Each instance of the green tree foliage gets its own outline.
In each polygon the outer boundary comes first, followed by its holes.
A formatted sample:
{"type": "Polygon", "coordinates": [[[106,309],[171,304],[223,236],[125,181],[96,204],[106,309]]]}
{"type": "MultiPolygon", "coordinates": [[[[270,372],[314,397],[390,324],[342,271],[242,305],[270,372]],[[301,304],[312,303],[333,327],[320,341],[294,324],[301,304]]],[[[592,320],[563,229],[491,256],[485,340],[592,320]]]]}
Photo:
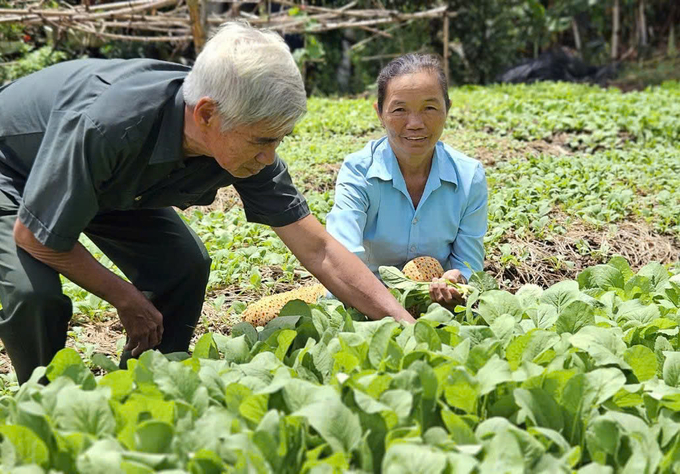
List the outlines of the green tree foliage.
{"type": "MultiPolygon", "coordinates": [[[[581,55],[587,63],[602,64],[610,60],[612,47],[613,0],[447,0],[447,10],[451,14],[448,35],[450,45],[448,67],[452,83],[490,83],[503,70],[523,59],[532,58],[556,46],[567,46],[581,55]]],[[[296,56],[304,72],[310,94],[325,95],[359,93],[371,88],[380,69],[393,57],[409,52],[443,53],[443,18],[412,19],[400,24],[384,24],[378,27],[389,36],[374,36],[374,32],[360,29],[348,29],[309,33],[296,56]]],[[[165,44],[145,44],[118,42],[98,43],[79,34],[61,32],[61,38],[55,38],[48,28],[33,26],[26,29],[17,24],[1,24],[0,29],[0,62],[15,62],[30,54],[26,62],[11,68],[0,67],[0,80],[7,81],[57,61],[84,55],[102,57],[146,57],[191,62],[194,56],[193,47],[182,51],[165,44]],[[37,53],[43,46],[53,46],[64,55],[46,50],[37,53]]],[[[657,50],[675,56],[678,30],[674,27],[680,18],[680,4],[673,0],[619,0],[620,40],[616,55],[631,58],[645,57],[657,50]]],[[[382,0],[380,6],[406,14],[430,9],[437,4],[424,0],[382,0]]],[[[311,0],[305,4],[338,9],[349,4],[349,0],[311,0]]],[[[375,0],[357,0],[353,9],[376,9],[375,0]]],[[[302,17],[307,14],[304,9],[292,8],[288,13],[302,17]]],[[[42,8],[57,7],[57,1],[43,3],[42,8]]],[[[0,0],[0,7],[11,7],[11,1],[0,0]]]]}

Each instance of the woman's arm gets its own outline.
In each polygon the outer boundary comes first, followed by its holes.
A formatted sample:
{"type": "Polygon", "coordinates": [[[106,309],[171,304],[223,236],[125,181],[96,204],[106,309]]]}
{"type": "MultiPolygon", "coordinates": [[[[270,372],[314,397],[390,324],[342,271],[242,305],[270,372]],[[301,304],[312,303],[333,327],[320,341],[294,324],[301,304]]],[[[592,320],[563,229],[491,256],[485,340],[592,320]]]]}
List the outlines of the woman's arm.
{"type": "Polygon", "coordinates": [[[468,202],[460,222],[458,232],[452,247],[452,252],[449,258],[449,268],[459,270],[463,277],[468,281],[473,271],[479,271],[483,269],[484,261],[484,236],[487,230],[488,214],[488,190],[484,170],[482,166],[478,164],[473,177],[468,198],[468,202]]]}

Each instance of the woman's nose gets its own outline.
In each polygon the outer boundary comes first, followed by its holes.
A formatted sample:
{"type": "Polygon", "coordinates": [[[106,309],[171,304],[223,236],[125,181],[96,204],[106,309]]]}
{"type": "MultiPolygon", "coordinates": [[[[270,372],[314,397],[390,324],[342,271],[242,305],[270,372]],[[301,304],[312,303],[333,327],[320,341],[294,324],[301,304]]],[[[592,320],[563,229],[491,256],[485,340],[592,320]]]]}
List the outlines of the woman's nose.
{"type": "Polygon", "coordinates": [[[412,113],[408,115],[407,122],[407,127],[412,128],[423,128],[424,126],[424,122],[422,119],[421,115],[417,113],[412,113]]]}

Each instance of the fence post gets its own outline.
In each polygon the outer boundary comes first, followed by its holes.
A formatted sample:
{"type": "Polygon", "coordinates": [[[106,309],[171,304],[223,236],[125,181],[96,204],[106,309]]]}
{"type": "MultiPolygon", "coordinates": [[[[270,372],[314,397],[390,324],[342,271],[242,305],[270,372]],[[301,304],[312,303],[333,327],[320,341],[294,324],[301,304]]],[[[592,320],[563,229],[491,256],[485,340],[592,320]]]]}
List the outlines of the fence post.
{"type": "Polygon", "coordinates": [[[445,73],[447,85],[449,81],[449,64],[448,60],[449,54],[449,19],[448,12],[444,10],[443,27],[443,65],[445,73]]]}
{"type": "Polygon", "coordinates": [[[187,5],[189,10],[192,34],[196,55],[200,52],[205,44],[206,40],[206,35],[202,9],[203,9],[202,0],[187,0],[187,5]]]}

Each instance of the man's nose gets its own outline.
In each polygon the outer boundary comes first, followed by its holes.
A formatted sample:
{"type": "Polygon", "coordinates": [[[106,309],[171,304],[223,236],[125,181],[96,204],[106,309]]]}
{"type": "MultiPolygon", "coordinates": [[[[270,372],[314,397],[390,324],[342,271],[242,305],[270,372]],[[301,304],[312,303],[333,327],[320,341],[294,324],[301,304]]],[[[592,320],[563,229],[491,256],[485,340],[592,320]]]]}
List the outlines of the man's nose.
{"type": "Polygon", "coordinates": [[[259,163],[266,166],[273,164],[276,158],[275,150],[274,147],[271,148],[261,152],[256,155],[255,160],[259,163]]]}

